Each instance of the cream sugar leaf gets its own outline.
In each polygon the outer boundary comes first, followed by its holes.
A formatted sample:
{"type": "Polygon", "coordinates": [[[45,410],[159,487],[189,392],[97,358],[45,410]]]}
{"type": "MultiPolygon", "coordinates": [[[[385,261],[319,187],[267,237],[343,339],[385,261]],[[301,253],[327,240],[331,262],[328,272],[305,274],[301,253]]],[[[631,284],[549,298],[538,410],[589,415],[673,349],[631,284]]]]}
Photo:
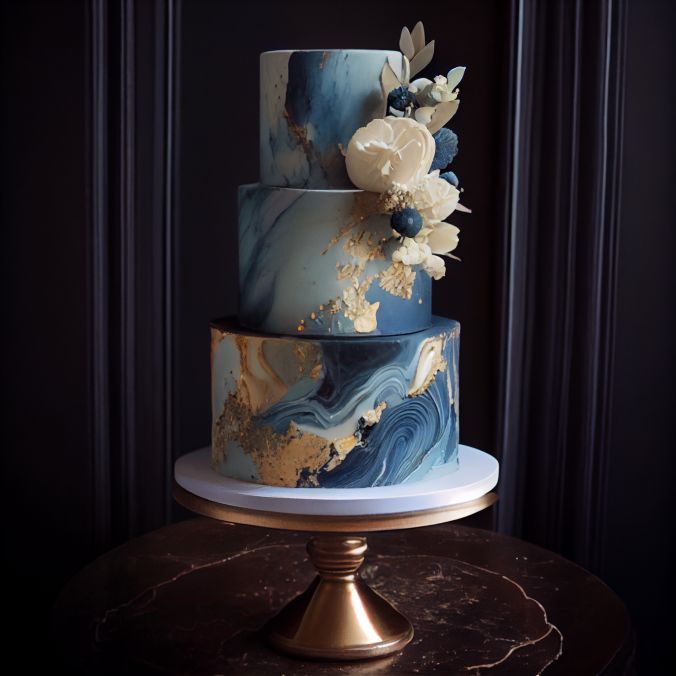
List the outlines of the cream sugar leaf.
{"type": "Polygon", "coordinates": [[[411,76],[415,75],[427,67],[433,58],[434,50],[434,41],[431,41],[419,52],[410,60],[410,72],[411,76]]]}
{"type": "Polygon", "coordinates": [[[408,59],[412,59],[416,51],[411,34],[407,26],[402,29],[399,45],[401,51],[408,59]]]}
{"type": "Polygon", "coordinates": [[[447,124],[457,111],[459,106],[459,99],[439,103],[435,106],[424,106],[415,110],[415,120],[426,126],[429,131],[433,134],[447,124]]]}
{"type": "Polygon", "coordinates": [[[443,222],[436,225],[427,237],[427,242],[433,254],[438,254],[443,255],[448,254],[456,248],[459,242],[458,234],[460,229],[449,223],[443,222]]]}
{"type": "Polygon", "coordinates": [[[422,21],[418,21],[415,25],[411,35],[415,51],[418,52],[424,48],[425,44],[425,33],[424,26],[422,21]]]}
{"type": "Polygon", "coordinates": [[[448,72],[447,76],[447,83],[449,87],[453,90],[457,88],[464,75],[466,68],[464,67],[455,67],[448,72]]]}
{"type": "Polygon", "coordinates": [[[446,270],[444,261],[440,256],[432,255],[425,259],[423,266],[424,271],[435,280],[438,280],[444,277],[446,270]]]}
{"type": "MultiPolygon", "coordinates": [[[[399,45],[401,51],[410,62],[410,75],[413,76],[425,68],[431,62],[434,52],[434,41],[425,44],[425,33],[423,23],[419,21],[415,26],[412,32],[406,27],[402,29],[399,45]]],[[[404,82],[408,84],[408,79],[404,82]]]]}

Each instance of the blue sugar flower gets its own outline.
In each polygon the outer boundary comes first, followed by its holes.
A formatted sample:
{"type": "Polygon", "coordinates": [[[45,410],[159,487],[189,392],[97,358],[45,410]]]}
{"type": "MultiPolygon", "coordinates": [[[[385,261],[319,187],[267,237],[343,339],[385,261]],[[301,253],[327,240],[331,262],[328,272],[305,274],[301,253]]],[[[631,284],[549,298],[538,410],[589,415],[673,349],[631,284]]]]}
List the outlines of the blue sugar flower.
{"type": "Polygon", "coordinates": [[[436,169],[442,170],[450,164],[457,154],[458,150],[458,137],[454,132],[447,128],[442,128],[433,135],[435,142],[435,153],[431,167],[432,171],[436,169]]]}
{"type": "Polygon", "coordinates": [[[389,111],[390,106],[391,107],[399,111],[404,112],[415,103],[415,94],[409,91],[407,87],[403,86],[393,90],[389,93],[387,102],[389,111]]]}
{"type": "Polygon", "coordinates": [[[393,212],[391,216],[391,227],[400,234],[406,237],[412,238],[416,236],[422,228],[423,222],[421,214],[414,208],[407,207],[393,212]]]}
{"type": "Polygon", "coordinates": [[[456,187],[459,185],[459,180],[455,173],[451,171],[446,172],[442,173],[441,172],[440,177],[456,187]]]}

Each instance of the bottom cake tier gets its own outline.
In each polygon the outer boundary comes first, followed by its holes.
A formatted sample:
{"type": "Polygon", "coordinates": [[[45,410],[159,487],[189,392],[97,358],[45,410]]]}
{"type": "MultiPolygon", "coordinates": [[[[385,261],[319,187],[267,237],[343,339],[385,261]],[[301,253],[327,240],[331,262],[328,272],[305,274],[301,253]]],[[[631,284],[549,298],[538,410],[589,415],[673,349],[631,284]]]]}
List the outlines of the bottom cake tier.
{"type": "Polygon", "coordinates": [[[212,460],[214,468],[225,476],[268,485],[295,487],[357,488],[398,484],[422,478],[432,466],[447,463],[457,464],[458,434],[458,367],[460,324],[455,321],[434,316],[432,326],[424,331],[387,337],[319,338],[257,334],[240,328],[235,320],[227,319],[212,323],[212,460]]]}

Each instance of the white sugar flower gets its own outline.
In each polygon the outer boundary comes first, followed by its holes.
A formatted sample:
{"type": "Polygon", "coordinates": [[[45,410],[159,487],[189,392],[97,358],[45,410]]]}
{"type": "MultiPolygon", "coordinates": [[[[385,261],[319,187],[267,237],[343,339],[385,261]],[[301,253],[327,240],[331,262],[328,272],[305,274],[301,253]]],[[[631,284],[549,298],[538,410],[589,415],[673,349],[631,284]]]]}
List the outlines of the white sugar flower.
{"type": "Polygon", "coordinates": [[[447,77],[439,75],[434,78],[434,82],[429,91],[429,95],[437,102],[442,102],[454,100],[457,96],[457,91],[450,89],[447,77]]]}
{"type": "Polygon", "coordinates": [[[357,188],[378,193],[386,192],[394,183],[409,185],[418,184],[429,171],[433,160],[435,149],[435,142],[431,134],[425,126],[410,118],[388,117],[371,121],[368,125],[357,130],[350,140],[346,155],[346,168],[350,179],[357,188]]]}
{"type": "Polygon", "coordinates": [[[423,262],[423,268],[432,279],[438,280],[444,277],[446,271],[444,260],[440,257],[435,255],[431,255],[423,262]]]}
{"type": "Polygon", "coordinates": [[[457,87],[463,76],[465,71],[465,67],[458,67],[449,71],[446,76],[439,75],[435,77],[433,82],[426,78],[420,78],[410,83],[418,90],[417,97],[418,103],[422,106],[434,106],[439,103],[453,101],[457,99],[458,95],[458,91],[457,87]]]}
{"type": "Polygon", "coordinates": [[[458,236],[459,232],[459,228],[449,223],[442,222],[435,225],[427,238],[427,242],[433,254],[448,254],[454,250],[458,246],[459,240],[458,236]]]}
{"type": "Polygon", "coordinates": [[[413,190],[414,204],[427,224],[433,224],[444,220],[454,211],[457,206],[460,194],[458,189],[447,181],[439,177],[439,171],[435,170],[426,176],[413,190]]]}
{"type": "Polygon", "coordinates": [[[424,263],[432,254],[430,247],[425,243],[419,243],[410,238],[404,238],[401,246],[392,253],[392,261],[401,263],[412,266],[424,263]]]}

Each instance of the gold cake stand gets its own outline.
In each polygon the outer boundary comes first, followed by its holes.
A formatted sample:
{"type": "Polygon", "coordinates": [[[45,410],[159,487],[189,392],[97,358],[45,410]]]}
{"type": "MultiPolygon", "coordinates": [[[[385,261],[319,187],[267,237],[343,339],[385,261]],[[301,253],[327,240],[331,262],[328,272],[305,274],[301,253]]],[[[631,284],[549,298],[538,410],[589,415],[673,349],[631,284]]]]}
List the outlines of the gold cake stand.
{"type": "Polygon", "coordinates": [[[293,655],[312,659],[351,660],[379,657],[399,651],[411,641],[414,632],[411,623],[385,599],[365,584],[358,574],[364,560],[368,542],[362,533],[413,528],[454,521],[478,512],[494,504],[499,497],[493,491],[471,501],[433,509],[389,514],[346,516],[310,515],[274,512],[230,506],[203,498],[188,491],[174,480],[173,495],[177,502],[193,512],[226,522],[271,528],[318,533],[308,541],[307,552],[318,574],[307,590],[291,601],[267,624],[265,631],[268,639],[275,648],[293,655]]]}

